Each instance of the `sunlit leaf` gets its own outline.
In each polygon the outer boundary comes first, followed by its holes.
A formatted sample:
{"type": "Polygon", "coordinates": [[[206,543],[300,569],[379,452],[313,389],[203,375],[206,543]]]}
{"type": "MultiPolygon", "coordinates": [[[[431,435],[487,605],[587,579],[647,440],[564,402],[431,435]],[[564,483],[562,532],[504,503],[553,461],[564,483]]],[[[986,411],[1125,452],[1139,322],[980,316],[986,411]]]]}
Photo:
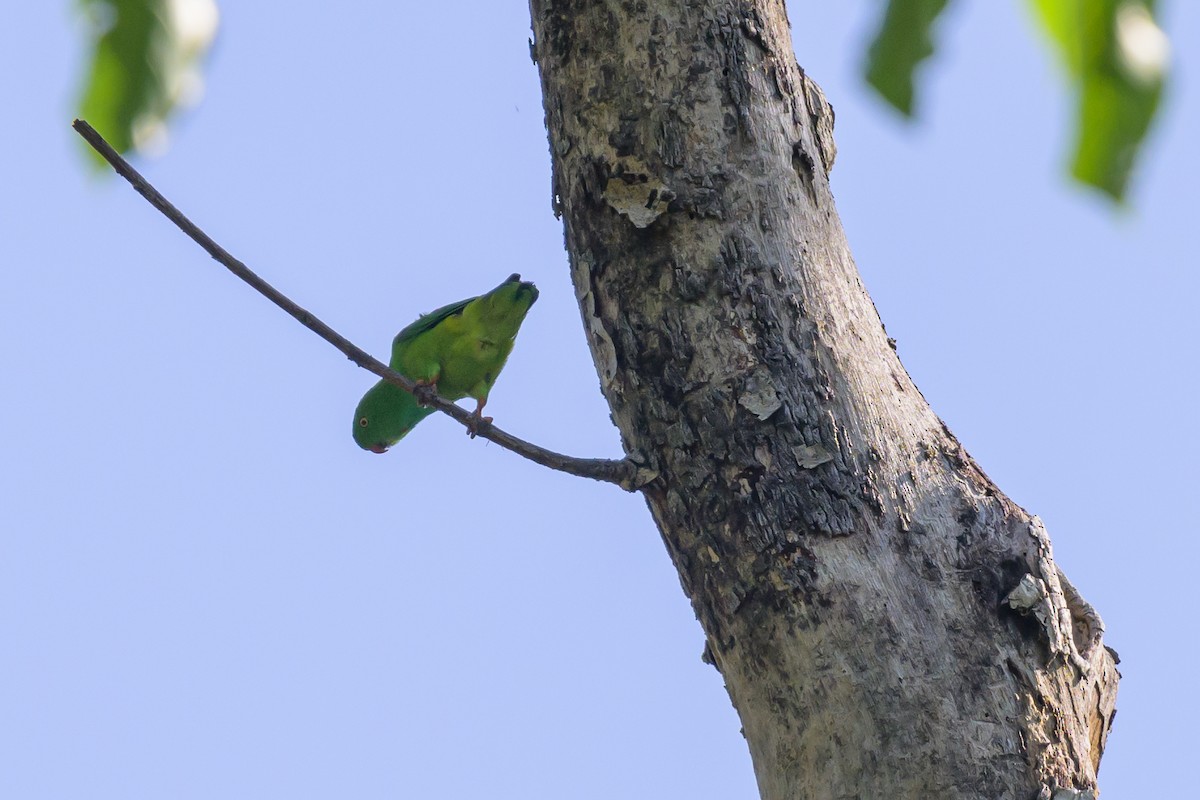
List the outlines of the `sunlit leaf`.
{"type": "Polygon", "coordinates": [[[1077,93],[1076,142],[1071,171],[1074,177],[1119,201],[1123,200],[1142,142],[1152,123],[1161,98],[1169,57],[1169,43],[1154,19],[1154,0],[1030,0],[1037,16],[1058,51],[1077,93]]]}
{"type": "Polygon", "coordinates": [[[173,110],[196,101],[203,86],[198,67],[216,35],[217,14],[213,0],[79,0],[89,26],[94,48],[80,104],[80,116],[86,119],[121,152],[165,146],[166,120],[173,110]]]}
{"type": "Polygon", "coordinates": [[[869,49],[866,70],[866,80],[893,106],[907,116],[913,115],[914,87],[914,73],[918,64],[934,52],[930,29],[949,0],[890,0],[884,15],[882,25],[869,49]]]}

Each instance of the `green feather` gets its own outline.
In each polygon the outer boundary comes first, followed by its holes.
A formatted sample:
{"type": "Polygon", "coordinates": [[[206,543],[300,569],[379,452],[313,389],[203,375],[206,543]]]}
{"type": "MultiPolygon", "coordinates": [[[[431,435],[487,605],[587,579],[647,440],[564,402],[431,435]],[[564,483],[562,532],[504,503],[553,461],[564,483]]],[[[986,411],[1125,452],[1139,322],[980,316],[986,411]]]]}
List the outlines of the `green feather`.
{"type": "Polygon", "coordinates": [[[479,298],[472,298],[444,306],[428,314],[422,314],[418,319],[401,330],[393,340],[393,348],[410,342],[419,335],[428,331],[450,316],[460,314],[468,304],[479,298]]]}
{"type": "MultiPolygon", "coordinates": [[[[393,340],[391,368],[418,382],[437,385],[438,394],[450,400],[471,397],[477,401],[475,416],[479,418],[491,390],[512,349],[519,328],[538,295],[537,287],[514,274],[489,293],[442,307],[405,327],[393,340]]],[[[381,453],[396,443],[433,410],[419,405],[412,394],[381,380],[361,400],[355,413],[354,438],[361,448],[381,453]]]]}

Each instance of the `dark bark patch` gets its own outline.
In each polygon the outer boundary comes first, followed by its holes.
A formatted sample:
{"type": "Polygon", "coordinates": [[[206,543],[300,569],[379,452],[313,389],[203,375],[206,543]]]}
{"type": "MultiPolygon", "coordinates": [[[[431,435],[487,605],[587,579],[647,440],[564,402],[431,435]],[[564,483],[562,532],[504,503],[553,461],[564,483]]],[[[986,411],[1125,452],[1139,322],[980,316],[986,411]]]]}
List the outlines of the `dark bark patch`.
{"type": "Polygon", "coordinates": [[[792,149],[792,165],[800,180],[807,195],[814,205],[818,202],[815,186],[815,163],[813,158],[805,151],[802,142],[795,142],[792,149]]]}

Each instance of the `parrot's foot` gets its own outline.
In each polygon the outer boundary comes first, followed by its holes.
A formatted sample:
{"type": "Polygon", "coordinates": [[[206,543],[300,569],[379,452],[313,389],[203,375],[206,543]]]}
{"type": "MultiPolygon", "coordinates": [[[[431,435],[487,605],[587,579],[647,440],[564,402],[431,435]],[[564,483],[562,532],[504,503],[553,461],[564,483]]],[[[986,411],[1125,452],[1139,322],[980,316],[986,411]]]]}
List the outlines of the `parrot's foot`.
{"type": "Polygon", "coordinates": [[[475,438],[479,432],[481,428],[492,425],[493,417],[484,417],[479,415],[478,410],[469,417],[467,424],[467,433],[470,438],[475,438]]]}
{"type": "Polygon", "coordinates": [[[433,401],[437,396],[437,381],[427,381],[419,379],[415,381],[416,385],[413,395],[419,405],[425,407],[432,405],[433,401]]]}
{"type": "Polygon", "coordinates": [[[493,419],[490,417],[482,417],[482,411],[486,403],[486,397],[477,400],[477,406],[470,416],[467,425],[467,432],[471,439],[475,438],[481,427],[492,424],[493,419]]]}

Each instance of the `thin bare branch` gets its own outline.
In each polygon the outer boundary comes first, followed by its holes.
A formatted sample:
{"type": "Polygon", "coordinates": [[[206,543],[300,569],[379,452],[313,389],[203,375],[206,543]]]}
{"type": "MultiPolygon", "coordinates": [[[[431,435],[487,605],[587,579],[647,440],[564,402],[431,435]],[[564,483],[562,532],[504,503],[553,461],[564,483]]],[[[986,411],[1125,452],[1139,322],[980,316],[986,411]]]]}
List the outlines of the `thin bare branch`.
{"type": "Polygon", "coordinates": [[[72,126],[136,191],[223,266],[344,354],[358,366],[417,396],[426,404],[446,414],[487,440],[543,466],[570,474],[615,484],[629,491],[638,489],[654,477],[654,473],[630,459],[585,459],[559,454],[513,436],[488,422],[475,420],[469,412],[449,400],[422,390],[409,378],[391,369],[342,336],[310,312],[298,305],[226,251],[175,207],[105,141],[99,133],[85,121],[76,119],[72,126]]]}

